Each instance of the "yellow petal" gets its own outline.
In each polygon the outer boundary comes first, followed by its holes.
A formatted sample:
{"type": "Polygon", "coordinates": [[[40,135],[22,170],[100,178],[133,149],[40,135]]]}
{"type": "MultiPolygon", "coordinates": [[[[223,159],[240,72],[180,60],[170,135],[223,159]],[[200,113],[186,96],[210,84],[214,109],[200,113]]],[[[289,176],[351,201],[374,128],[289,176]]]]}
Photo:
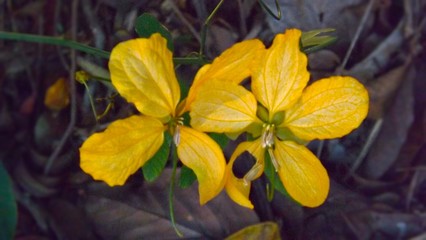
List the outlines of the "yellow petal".
{"type": "Polygon", "coordinates": [[[351,77],[343,77],[337,76],[320,80],[307,87],[298,103],[286,112],[286,117],[282,125],[287,127],[298,137],[305,140],[337,138],[349,133],[354,129],[358,127],[365,118],[368,112],[368,93],[364,86],[355,79],[351,77]]]}
{"type": "Polygon", "coordinates": [[[258,140],[251,142],[246,142],[240,143],[232,155],[230,161],[227,166],[226,173],[226,183],[225,187],[227,193],[233,201],[240,205],[248,208],[253,209],[253,206],[249,198],[251,182],[245,183],[242,178],[237,178],[234,174],[232,169],[235,161],[241,154],[247,151],[256,158],[256,163],[261,165],[261,168],[258,169],[258,173],[254,176],[253,180],[261,176],[263,172],[264,166],[264,148],[261,147],[261,142],[259,138],[258,140]]]}
{"type": "Polygon", "coordinates": [[[148,160],[154,155],[163,143],[164,132],[164,128],[161,122],[154,118],[143,116],[133,116],[126,119],[118,120],[109,125],[105,131],[91,135],[83,144],[80,149],[80,167],[95,179],[105,181],[109,186],[123,185],[129,176],[135,172],[148,160]]]}
{"type": "Polygon", "coordinates": [[[47,89],[44,101],[45,107],[46,105],[49,109],[58,111],[68,106],[70,101],[69,97],[68,86],[66,80],[63,78],[59,78],[56,82],[47,89]]]}
{"type": "Polygon", "coordinates": [[[299,145],[291,141],[277,141],[275,143],[275,147],[274,154],[280,166],[278,172],[280,178],[285,188],[291,197],[302,205],[310,207],[315,207],[321,205],[325,200],[329,191],[329,178],[325,169],[319,160],[307,148],[302,145],[299,145]]]}
{"type": "Polygon", "coordinates": [[[300,30],[292,29],[286,31],[285,34],[278,34],[275,38],[271,47],[266,50],[264,54],[258,57],[258,61],[252,66],[253,70],[252,83],[252,90],[258,101],[269,110],[271,118],[276,113],[287,109],[298,100],[309,79],[309,73],[307,70],[307,57],[299,50],[299,41],[301,34],[300,30]]]}
{"type": "Polygon", "coordinates": [[[225,82],[238,84],[242,82],[245,78],[249,77],[250,73],[249,67],[254,59],[259,53],[259,51],[264,50],[264,46],[262,42],[257,39],[252,39],[237,43],[222,53],[219,57],[215,58],[212,64],[205,65],[199,70],[189,91],[186,104],[187,106],[187,110],[189,110],[190,105],[198,94],[199,88],[201,86],[207,81],[216,80],[225,82]]]}
{"type": "Polygon", "coordinates": [[[216,81],[207,84],[202,87],[199,95],[192,105],[192,111],[190,112],[191,120],[191,126],[198,130],[206,132],[216,132],[220,133],[225,132],[240,132],[249,125],[257,120],[256,114],[257,104],[256,100],[251,92],[239,85],[233,84],[224,84],[221,82],[216,81]]]}
{"type": "Polygon", "coordinates": [[[197,177],[199,183],[200,203],[203,204],[215,197],[223,189],[224,185],[225,167],[226,163],[222,151],[217,143],[206,134],[184,126],[180,126],[180,142],[177,147],[178,156],[182,163],[194,171],[197,177]]]}
{"type": "Polygon", "coordinates": [[[110,57],[109,66],[111,74],[111,79],[114,86],[123,97],[128,101],[134,103],[137,109],[143,114],[159,118],[164,117],[170,114],[174,115],[175,108],[180,98],[180,89],[175,74],[172,59],[172,54],[167,47],[167,41],[158,34],[154,34],[148,39],[135,39],[120,43],[113,49],[110,57]]]}

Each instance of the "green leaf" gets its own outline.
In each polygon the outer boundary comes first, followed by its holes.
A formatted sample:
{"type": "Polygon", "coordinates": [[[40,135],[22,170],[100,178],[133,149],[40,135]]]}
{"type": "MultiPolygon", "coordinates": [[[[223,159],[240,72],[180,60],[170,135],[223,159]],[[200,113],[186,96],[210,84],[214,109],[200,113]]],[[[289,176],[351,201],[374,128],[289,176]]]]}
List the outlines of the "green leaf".
{"type": "Polygon", "coordinates": [[[274,222],[261,222],[261,223],[250,225],[227,237],[225,240],[230,240],[251,239],[275,240],[279,240],[281,239],[278,224],[274,222]]]}
{"type": "Polygon", "coordinates": [[[15,230],[17,223],[17,209],[16,202],[13,191],[12,186],[12,182],[1,161],[0,164],[0,239],[13,239],[14,237],[15,230]]]}
{"type": "Polygon", "coordinates": [[[301,47],[302,51],[306,53],[310,53],[319,50],[328,46],[335,42],[337,39],[336,37],[327,35],[321,36],[319,36],[320,34],[327,33],[334,31],[336,29],[329,28],[325,28],[327,29],[319,29],[306,32],[303,32],[301,38],[301,47]]]}
{"type": "Polygon", "coordinates": [[[167,43],[169,50],[173,52],[174,49],[172,36],[171,34],[166,27],[161,24],[155,17],[149,14],[145,13],[144,13],[136,19],[135,28],[136,33],[141,37],[147,38],[151,36],[151,35],[155,33],[160,33],[166,40],[167,38],[167,43]]]}
{"type": "Polygon", "coordinates": [[[179,182],[179,186],[182,188],[186,188],[190,186],[195,182],[196,178],[196,176],[194,172],[189,168],[185,166],[182,166],[181,169],[179,182]]]}
{"type": "Polygon", "coordinates": [[[219,145],[221,149],[224,149],[227,145],[229,141],[229,139],[226,134],[220,133],[209,133],[208,135],[219,145]]]}
{"type": "Polygon", "coordinates": [[[165,132],[165,137],[164,141],[162,145],[158,151],[151,159],[146,162],[142,168],[142,170],[144,177],[146,181],[151,182],[155,180],[162,172],[164,168],[169,157],[170,149],[170,145],[172,140],[172,136],[167,132],[165,132]]]}

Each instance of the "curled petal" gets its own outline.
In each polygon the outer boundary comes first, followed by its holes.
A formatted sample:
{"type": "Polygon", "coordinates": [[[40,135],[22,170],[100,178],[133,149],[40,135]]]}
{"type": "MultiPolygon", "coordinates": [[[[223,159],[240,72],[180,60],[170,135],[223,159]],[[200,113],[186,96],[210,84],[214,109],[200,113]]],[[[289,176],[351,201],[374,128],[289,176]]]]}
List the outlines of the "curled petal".
{"type": "Polygon", "coordinates": [[[227,194],[229,195],[232,200],[240,205],[248,208],[253,209],[253,205],[249,199],[250,190],[251,186],[251,181],[244,181],[244,179],[238,178],[234,175],[233,170],[233,165],[235,161],[243,152],[247,151],[256,158],[256,172],[258,173],[253,175],[250,180],[254,180],[259,177],[260,177],[263,172],[264,166],[264,150],[261,145],[261,140],[257,140],[252,142],[246,142],[240,143],[232,155],[230,161],[227,166],[226,171],[226,182],[225,186],[227,194]]]}
{"type": "Polygon", "coordinates": [[[134,103],[137,109],[143,114],[159,118],[169,115],[173,115],[177,104],[180,98],[180,89],[175,75],[172,58],[172,54],[167,47],[167,41],[159,34],[153,34],[150,38],[146,39],[141,38],[127,41],[118,44],[112,51],[109,63],[112,83],[119,93],[128,101],[134,103]]]}
{"type": "Polygon", "coordinates": [[[95,179],[105,181],[109,186],[123,185],[129,176],[135,172],[158,151],[163,142],[164,136],[164,128],[161,122],[154,118],[143,116],[133,116],[126,119],[118,120],[109,125],[105,131],[91,135],[83,144],[80,149],[80,167],[95,179]]]}
{"type": "Polygon", "coordinates": [[[225,82],[226,84],[231,83],[240,84],[245,78],[249,77],[250,73],[249,67],[254,59],[262,49],[263,51],[265,47],[262,42],[257,39],[251,39],[253,40],[248,40],[235,44],[231,47],[223,52],[219,57],[215,58],[212,64],[205,65],[199,70],[189,91],[186,104],[189,111],[190,105],[198,94],[199,88],[206,82],[214,80],[225,82]]]}
{"type": "Polygon", "coordinates": [[[215,81],[202,87],[199,95],[193,103],[191,113],[190,111],[191,121],[191,125],[196,129],[207,132],[216,132],[220,133],[225,132],[239,132],[241,131],[252,123],[258,121],[256,115],[257,103],[252,93],[239,85],[233,84],[225,84],[221,82],[215,81]]]}
{"type": "Polygon", "coordinates": [[[365,118],[368,112],[368,93],[364,86],[355,79],[351,77],[343,77],[337,76],[316,81],[311,85],[307,87],[298,103],[286,112],[286,116],[283,125],[287,127],[298,137],[305,140],[338,138],[349,133],[354,129],[358,127],[365,118]]]}
{"type": "Polygon", "coordinates": [[[310,207],[315,207],[321,205],[325,200],[329,191],[329,178],[325,169],[321,163],[305,146],[297,144],[291,141],[278,141],[277,139],[274,151],[276,158],[279,162],[280,167],[278,171],[279,176],[285,188],[291,197],[302,205],[310,207]]]}
{"type": "Polygon", "coordinates": [[[180,131],[180,142],[177,148],[179,159],[188,167],[194,171],[197,177],[199,184],[200,200],[200,204],[204,204],[216,196],[223,189],[224,185],[225,167],[226,163],[222,151],[217,143],[205,134],[184,126],[181,126],[180,131]]]}
{"type": "Polygon", "coordinates": [[[271,47],[258,57],[256,62],[252,66],[253,73],[252,80],[252,90],[258,101],[269,110],[271,117],[276,113],[287,109],[297,101],[306,85],[309,79],[309,73],[307,70],[307,57],[299,50],[299,42],[301,34],[300,30],[293,29],[285,31],[285,34],[278,34],[275,38],[271,47]]]}

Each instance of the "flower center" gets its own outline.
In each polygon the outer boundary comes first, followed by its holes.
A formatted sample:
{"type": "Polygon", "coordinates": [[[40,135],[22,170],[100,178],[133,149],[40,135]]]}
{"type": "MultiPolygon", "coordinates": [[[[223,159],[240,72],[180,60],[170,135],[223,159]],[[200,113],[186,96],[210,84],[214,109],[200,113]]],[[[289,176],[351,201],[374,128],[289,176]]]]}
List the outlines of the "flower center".
{"type": "Polygon", "coordinates": [[[176,118],[175,118],[169,122],[169,127],[170,131],[173,136],[173,141],[176,146],[178,146],[180,142],[180,127],[183,126],[183,117],[178,117],[176,118]]]}
{"type": "Polygon", "coordinates": [[[271,161],[274,167],[276,172],[277,172],[280,166],[275,157],[273,150],[274,145],[275,129],[275,124],[273,124],[265,123],[263,126],[261,138],[262,142],[262,147],[267,149],[269,155],[271,159],[271,161]]]}
{"type": "Polygon", "coordinates": [[[262,141],[262,147],[264,148],[268,148],[273,146],[274,144],[274,135],[275,125],[273,124],[266,124],[266,122],[263,126],[262,133],[262,137],[261,135],[262,141]]]}

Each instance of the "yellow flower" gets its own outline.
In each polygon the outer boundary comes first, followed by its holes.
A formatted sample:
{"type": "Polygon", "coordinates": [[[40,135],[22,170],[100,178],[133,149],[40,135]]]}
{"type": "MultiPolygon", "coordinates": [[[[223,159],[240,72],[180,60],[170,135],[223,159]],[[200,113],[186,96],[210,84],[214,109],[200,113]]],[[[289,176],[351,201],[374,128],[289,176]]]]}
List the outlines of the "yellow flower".
{"type": "Polygon", "coordinates": [[[306,87],[309,79],[309,73],[307,69],[307,57],[300,51],[299,46],[301,31],[292,29],[276,36],[271,47],[262,51],[256,59],[252,66],[251,92],[239,84],[224,84],[216,81],[206,84],[199,90],[198,97],[193,103],[191,109],[191,124],[195,129],[208,132],[224,132],[233,135],[248,131],[256,140],[241,143],[232,155],[227,167],[226,188],[228,194],[236,203],[249,208],[254,208],[248,197],[251,182],[261,176],[264,169],[265,153],[269,154],[272,163],[289,195],[296,201],[305,206],[314,207],[323,203],[328,195],[329,187],[329,177],[321,162],[302,144],[314,139],[327,139],[340,137],[349,133],[360,125],[368,112],[368,95],[366,89],[356,80],[350,77],[331,77],[319,80],[306,87]],[[255,157],[256,162],[243,178],[237,178],[232,171],[232,167],[237,157],[246,151],[255,157]]]}
{"type": "MultiPolygon", "coordinates": [[[[194,171],[199,182],[200,203],[204,204],[215,196],[223,189],[226,163],[221,149],[208,135],[183,125],[183,113],[190,108],[190,104],[197,95],[197,90],[190,89],[191,100],[182,102],[179,106],[180,94],[180,88],[175,75],[172,58],[172,54],[167,48],[166,40],[157,33],[147,39],[139,39],[131,40],[118,44],[112,51],[109,63],[112,83],[119,93],[128,101],[134,104],[139,112],[144,115],[137,115],[111,123],[104,132],[93,134],[84,142],[80,149],[81,168],[95,179],[105,181],[109,186],[123,185],[129,176],[142,167],[158,150],[163,143],[165,131],[169,131],[173,136],[177,149],[178,156],[182,163],[194,171]]],[[[203,72],[198,73],[197,87],[211,77],[221,79],[236,67],[243,68],[248,68],[255,51],[263,46],[260,41],[250,40],[235,45],[226,51],[212,63],[203,68],[203,72]],[[238,59],[237,63],[232,63],[233,59],[226,56],[232,56],[238,59]],[[228,64],[236,64],[229,69],[224,69],[228,64]],[[211,71],[205,71],[208,67],[211,71]]],[[[250,73],[246,71],[238,78],[246,78],[250,73]]]]}

